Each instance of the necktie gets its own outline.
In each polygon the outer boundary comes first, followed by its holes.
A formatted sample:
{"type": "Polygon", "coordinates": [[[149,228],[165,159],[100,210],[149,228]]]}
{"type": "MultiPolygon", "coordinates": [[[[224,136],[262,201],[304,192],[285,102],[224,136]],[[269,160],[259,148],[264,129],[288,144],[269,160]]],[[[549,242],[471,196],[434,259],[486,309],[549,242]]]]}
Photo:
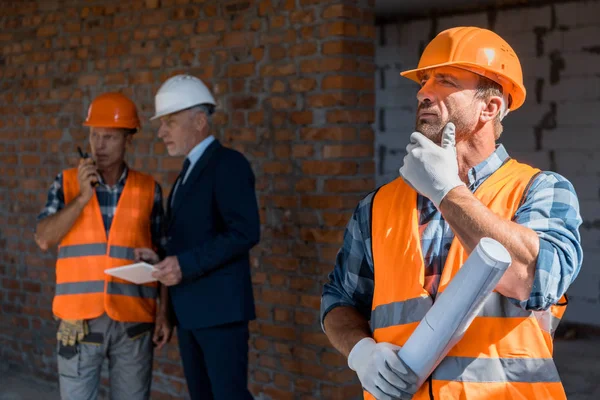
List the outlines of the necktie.
{"type": "Polygon", "coordinates": [[[183,184],[183,182],[190,165],[190,161],[187,157],[183,163],[183,167],[176,181],[172,198],[171,205],[173,205],[175,201],[175,197],[180,188],[183,184]]]}

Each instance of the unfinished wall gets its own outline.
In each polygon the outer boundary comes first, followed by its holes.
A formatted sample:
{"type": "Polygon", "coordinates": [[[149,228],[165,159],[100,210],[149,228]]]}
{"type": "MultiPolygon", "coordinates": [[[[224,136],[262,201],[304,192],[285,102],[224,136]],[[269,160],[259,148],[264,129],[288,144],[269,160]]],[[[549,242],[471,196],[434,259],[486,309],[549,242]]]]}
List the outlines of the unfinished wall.
{"type": "MultiPolygon", "coordinates": [[[[262,222],[262,241],[252,254],[258,320],[251,325],[250,385],[260,399],[347,399],[361,392],[354,374],[331,348],[319,325],[318,314],[322,285],[333,264],[346,221],[360,197],[375,186],[372,124],[374,120],[374,39],[373,1],[281,0],[245,1],[134,0],[60,1],[59,0],[2,2],[0,17],[0,291],[0,361],[31,369],[37,374],[55,380],[55,323],[51,315],[55,252],[42,254],[31,239],[36,217],[44,203],[48,187],[59,170],[76,164],[76,145],[86,145],[86,131],[81,125],[91,99],[102,92],[116,89],[132,97],[143,114],[143,130],[134,138],[135,150],[129,157],[131,165],[154,175],[163,186],[165,198],[183,160],[167,156],[162,142],[156,138],[156,127],[148,122],[153,110],[153,95],[164,79],[178,72],[189,72],[206,80],[213,88],[220,106],[214,119],[216,136],[226,144],[244,151],[256,172],[262,222]]],[[[181,398],[186,392],[177,346],[173,343],[157,355],[154,372],[153,399],[181,398]]]]}
{"type": "Polygon", "coordinates": [[[556,171],[571,180],[578,193],[584,222],[581,231],[584,247],[584,264],[580,275],[569,291],[572,301],[564,319],[573,322],[600,325],[600,270],[596,267],[600,260],[600,128],[598,117],[600,110],[600,1],[586,1],[458,15],[379,26],[376,53],[376,178],[378,186],[396,177],[405,154],[404,150],[414,126],[416,85],[399,75],[400,71],[416,67],[421,50],[436,33],[453,26],[470,25],[492,29],[505,38],[518,54],[524,70],[527,99],[523,107],[506,117],[504,132],[500,140],[514,158],[541,168],[556,171]]]}

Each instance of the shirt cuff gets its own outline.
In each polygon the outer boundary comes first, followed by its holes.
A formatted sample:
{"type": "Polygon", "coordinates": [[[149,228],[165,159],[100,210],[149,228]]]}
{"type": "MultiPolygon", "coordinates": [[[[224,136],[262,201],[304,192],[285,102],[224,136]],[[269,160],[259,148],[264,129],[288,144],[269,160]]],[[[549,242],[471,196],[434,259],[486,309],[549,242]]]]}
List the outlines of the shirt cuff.
{"type": "Polygon", "coordinates": [[[202,272],[197,265],[195,256],[194,256],[193,252],[187,252],[176,255],[180,268],[182,275],[182,280],[190,279],[202,275],[202,272]]]}
{"type": "Polygon", "coordinates": [[[553,298],[560,299],[555,294],[549,293],[550,281],[552,277],[551,272],[546,269],[555,263],[555,251],[552,245],[547,241],[540,239],[539,244],[539,250],[535,269],[535,273],[532,288],[529,299],[525,300],[520,300],[509,298],[512,303],[528,311],[536,311],[545,310],[553,304],[553,298]]]}

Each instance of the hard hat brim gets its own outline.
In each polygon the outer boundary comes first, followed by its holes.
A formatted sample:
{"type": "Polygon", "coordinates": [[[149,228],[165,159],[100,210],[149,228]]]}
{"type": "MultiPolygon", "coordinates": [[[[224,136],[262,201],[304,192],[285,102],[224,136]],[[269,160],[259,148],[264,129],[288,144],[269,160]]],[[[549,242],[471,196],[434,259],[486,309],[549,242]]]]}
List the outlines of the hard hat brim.
{"type": "MultiPolygon", "coordinates": [[[[480,65],[472,63],[452,61],[428,66],[404,71],[400,73],[400,75],[413,81],[419,84],[421,83],[418,76],[420,72],[442,67],[453,67],[465,70],[474,73],[473,69],[485,69],[480,65]]],[[[516,110],[524,103],[526,95],[526,91],[524,87],[516,82],[508,76],[503,75],[502,78],[509,81],[515,89],[512,94],[512,103],[510,109],[512,111],[516,110]]],[[[496,80],[485,75],[478,74],[496,82],[502,86],[502,84],[496,80]]],[[[497,75],[494,71],[488,71],[492,74],[497,75]]]]}

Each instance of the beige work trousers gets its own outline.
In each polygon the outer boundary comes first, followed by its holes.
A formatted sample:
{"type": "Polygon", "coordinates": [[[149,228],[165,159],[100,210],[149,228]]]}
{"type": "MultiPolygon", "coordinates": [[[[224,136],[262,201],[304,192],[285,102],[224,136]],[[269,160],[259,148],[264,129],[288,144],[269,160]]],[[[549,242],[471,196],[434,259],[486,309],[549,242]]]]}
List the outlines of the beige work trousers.
{"type": "Polygon", "coordinates": [[[146,400],[150,398],[150,393],[153,357],[153,348],[152,337],[154,325],[147,323],[130,323],[114,321],[105,314],[100,317],[88,321],[90,333],[80,342],[73,346],[64,346],[59,342],[57,346],[57,351],[60,392],[62,400],[96,400],[98,396],[103,360],[108,358],[110,395],[110,400],[146,400]]]}

